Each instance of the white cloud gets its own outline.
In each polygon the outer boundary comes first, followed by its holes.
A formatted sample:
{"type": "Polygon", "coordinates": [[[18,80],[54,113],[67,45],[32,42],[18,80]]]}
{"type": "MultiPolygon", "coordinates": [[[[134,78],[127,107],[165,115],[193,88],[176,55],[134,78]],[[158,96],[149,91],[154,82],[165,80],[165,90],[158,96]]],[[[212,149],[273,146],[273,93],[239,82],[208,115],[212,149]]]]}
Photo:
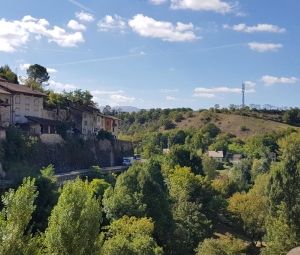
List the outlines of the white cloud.
{"type": "Polygon", "coordinates": [[[93,95],[93,99],[100,105],[108,105],[106,104],[113,106],[128,104],[133,103],[136,99],[133,97],[127,96],[123,90],[95,90],[90,92],[93,95]]]}
{"type": "Polygon", "coordinates": [[[233,10],[233,6],[230,4],[224,1],[220,0],[171,0],[171,8],[176,9],[189,9],[197,11],[212,11],[225,14],[226,13],[230,12],[233,10]]]}
{"type": "Polygon", "coordinates": [[[32,39],[38,40],[43,37],[47,38],[49,42],[54,42],[62,47],[72,47],[76,46],[80,43],[84,42],[83,36],[81,32],[68,33],[63,29],[57,26],[51,28],[49,22],[45,19],[37,19],[30,16],[25,16],[20,20],[7,21],[6,19],[0,19],[0,51],[7,52],[13,52],[20,48],[25,47],[28,42],[32,39]]]}
{"type": "Polygon", "coordinates": [[[211,93],[194,93],[195,98],[196,97],[207,98],[212,98],[216,97],[215,94],[211,93]]]}
{"type": "Polygon", "coordinates": [[[169,101],[175,101],[177,99],[175,97],[171,96],[166,96],[166,100],[169,101]]]}
{"type": "Polygon", "coordinates": [[[56,92],[71,91],[77,89],[77,87],[76,86],[72,84],[66,83],[57,82],[53,80],[50,80],[48,83],[48,88],[56,92]]]}
{"type": "Polygon", "coordinates": [[[112,15],[106,15],[105,17],[101,19],[98,23],[98,28],[99,26],[100,31],[119,30],[123,31],[127,28],[127,24],[125,20],[126,19],[124,19],[118,15],[110,16],[112,15]]]}
{"type": "Polygon", "coordinates": [[[271,24],[258,24],[254,26],[248,26],[245,24],[241,23],[233,26],[226,25],[222,26],[226,29],[231,29],[238,32],[252,33],[261,32],[278,33],[282,33],[286,32],[286,29],[284,28],[279,27],[279,26],[271,24]]]}
{"type": "Polygon", "coordinates": [[[275,84],[293,84],[297,82],[298,82],[298,78],[294,77],[279,77],[268,75],[266,75],[262,77],[261,80],[266,86],[271,86],[275,84]]]}
{"type": "Polygon", "coordinates": [[[256,87],[256,83],[252,81],[245,81],[244,84],[245,84],[245,88],[248,89],[252,89],[256,87]]]}
{"type": "Polygon", "coordinates": [[[166,3],[168,0],[149,0],[150,3],[156,5],[158,5],[166,3]]]}
{"type": "Polygon", "coordinates": [[[125,92],[122,90],[111,91],[101,90],[95,90],[91,92],[92,94],[97,96],[110,95],[118,94],[122,94],[125,92]]]}
{"type": "MultiPolygon", "coordinates": [[[[211,88],[199,87],[194,89],[194,94],[193,94],[195,97],[212,98],[216,97],[217,94],[239,94],[243,91],[242,90],[241,88],[236,88],[221,86],[223,87],[215,87],[211,88]]],[[[254,87],[248,87],[247,89],[247,86],[245,92],[248,93],[254,93],[255,91],[254,87]]],[[[251,85],[253,86],[253,84],[251,85]]],[[[249,82],[248,83],[249,85],[249,82]]]]}
{"type": "Polygon", "coordinates": [[[75,13],[75,16],[81,21],[88,22],[90,22],[94,21],[94,16],[90,13],[82,11],[80,12],[75,13]]]}
{"type": "Polygon", "coordinates": [[[111,102],[112,100],[112,105],[114,104],[118,104],[131,103],[135,101],[135,98],[134,97],[130,97],[123,95],[118,94],[114,94],[110,96],[111,102]]]}
{"type": "Polygon", "coordinates": [[[160,89],[160,92],[163,93],[168,93],[166,94],[171,93],[178,93],[179,91],[179,89],[160,89]]]}
{"type": "Polygon", "coordinates": [[[76,31],[82,31],[86,30],[86,27],[82,24],[81,24],[75,20],[73,20],[73,19],[69,21],[67,25],[70,29],[72,29],[76,31]]]}
{"type": "Polygon", "coordinates": [[[128,23],[133,30],[135,32],[144,37],[158,38],[164,41],[174,42],[193,41],[197,39],[197,37],[194,32],[194,27],[192,23],[186,24],[179,22],[175,25],[170,22],[158,21],[150,17],[145,16],[142,14],[138,14],[131,19],[128,23]]]}
{"type": "Polygon", "coordinates": [[[283,47],[283,45],[282,44],[268,43],[261,43],[255,42],[252,42],[248,43],[248,45],[251,50],[263,53],[264,52],[271,51],[275,52],[279,50],[279,49],[283,47]]]}
{"type": "MultiPolygon", "coordinates": [[[[27,70],[30,66],[32,64],[26,63],[22,64],[20,64],[19,67],[21,71],[27,71],[27,70]]],[[[48,73],[57,73],[58,71],[56,69],[52,68],[46,67],[48,73]]]]}

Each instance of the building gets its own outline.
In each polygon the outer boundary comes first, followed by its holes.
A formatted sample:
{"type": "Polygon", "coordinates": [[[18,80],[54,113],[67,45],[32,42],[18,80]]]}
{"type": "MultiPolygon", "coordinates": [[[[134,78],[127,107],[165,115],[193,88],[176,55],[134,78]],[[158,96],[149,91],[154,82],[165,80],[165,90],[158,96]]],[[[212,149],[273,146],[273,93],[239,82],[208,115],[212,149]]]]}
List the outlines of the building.
{"type": "Polygon", "coordinates": [[[222,162],[224,159],[224,155],[223,151],[208,151],[208,155],[209,157],[214,159],[219,162],[222,162]]]}
{"type": "Polygon", "coordinates": [[[42,118],[43,106],[43,98],[47,95],[39,91],[34,90],[26,86],[17,84],[10,83],[3,79],[0,79],[0,88],[2,92],[0,94],[1,100],[4,100],[4,103],[9,104],[9,108],[1,109],[1,118],[7,121],[9,116],[9,123],[28,123],[26,116],[30,116],[42,118]]]}
{"type": "Polygon", "coordinates": [[[61,109],[47,110],[43,108],[43,102],[46,94],[32,89],[26,86],[12,83],[0,78],[0,127],[6,127],[10,124],[20,125],[22,129],[35,135],[48,134],[57,134],[57,127],[63,124],[69,123],[72,127],[73,132],[87,136],[91,136],[97,134],[98,131],[103,130],[110,132],[114,135],[117,135],[118,129],[121,121],[115,117],[102,114],[97,107],[90,105],[85,105],[75,104],[70,102],[68,107],[65,109],[61,109]]]}

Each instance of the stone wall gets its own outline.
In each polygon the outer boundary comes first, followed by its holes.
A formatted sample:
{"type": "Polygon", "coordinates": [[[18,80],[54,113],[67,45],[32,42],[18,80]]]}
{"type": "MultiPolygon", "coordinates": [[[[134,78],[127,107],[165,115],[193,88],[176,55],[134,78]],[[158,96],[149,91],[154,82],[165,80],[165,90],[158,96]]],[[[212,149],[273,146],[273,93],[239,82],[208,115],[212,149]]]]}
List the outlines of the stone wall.
{"type": "Polygon", "coordinates": [[[85,141],[81,139],[74,139],[58,144],[51,144],[39,143],[38,154],[34,154],[29,160],[29,163],[37,169],[44,167],[50,164],[53,164],[57,173],[89,168],[94,165],[97,165],[101,167],[115,166],[122,165],[123,157],[126,156],[133,156],[133,147],[132,143],[123,141],[115,140],[116,141],[102,140],[98,141],[92,140],[85,141]]]}

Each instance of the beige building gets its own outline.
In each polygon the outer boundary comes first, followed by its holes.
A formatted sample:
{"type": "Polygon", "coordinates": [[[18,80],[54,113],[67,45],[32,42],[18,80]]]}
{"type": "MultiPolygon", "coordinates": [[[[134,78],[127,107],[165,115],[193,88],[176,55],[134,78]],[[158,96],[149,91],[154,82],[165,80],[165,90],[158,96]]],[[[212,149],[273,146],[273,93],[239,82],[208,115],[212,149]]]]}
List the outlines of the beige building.
{"type": "Polygon", "coordinates": [[[10,107],[5,109],[1,109],[1,118],[7,120],[9,115],[10,123],[24,123],[28,122],[27,116],[40,117],[41,119],[43,112],[43,98],[46,94],[32,89],[26,86],[17,84],[10,83],[4,80],[0,80],[0,88],[2,92],[1,97],[9,103],[10,107]],[[10,94],[4,95],[3,91],[10,94]]]}

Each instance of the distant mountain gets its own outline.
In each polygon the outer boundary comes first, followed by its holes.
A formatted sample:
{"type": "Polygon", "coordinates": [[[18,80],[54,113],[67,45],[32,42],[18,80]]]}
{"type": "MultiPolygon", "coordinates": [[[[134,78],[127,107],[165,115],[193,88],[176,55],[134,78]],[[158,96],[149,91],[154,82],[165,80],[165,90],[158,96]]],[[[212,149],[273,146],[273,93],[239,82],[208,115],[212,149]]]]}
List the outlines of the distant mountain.
{"type": "MultiPolygon", "coordinates": [[[[138,112],[142,109],[132,106],[115,106],[111,108],[114,110],[120,110],[122,112],[127,112],[131,113],[134,112],[138,112]]],[[[101,106],[100,108],[101,112],[105,106],[101,106]]]]}

